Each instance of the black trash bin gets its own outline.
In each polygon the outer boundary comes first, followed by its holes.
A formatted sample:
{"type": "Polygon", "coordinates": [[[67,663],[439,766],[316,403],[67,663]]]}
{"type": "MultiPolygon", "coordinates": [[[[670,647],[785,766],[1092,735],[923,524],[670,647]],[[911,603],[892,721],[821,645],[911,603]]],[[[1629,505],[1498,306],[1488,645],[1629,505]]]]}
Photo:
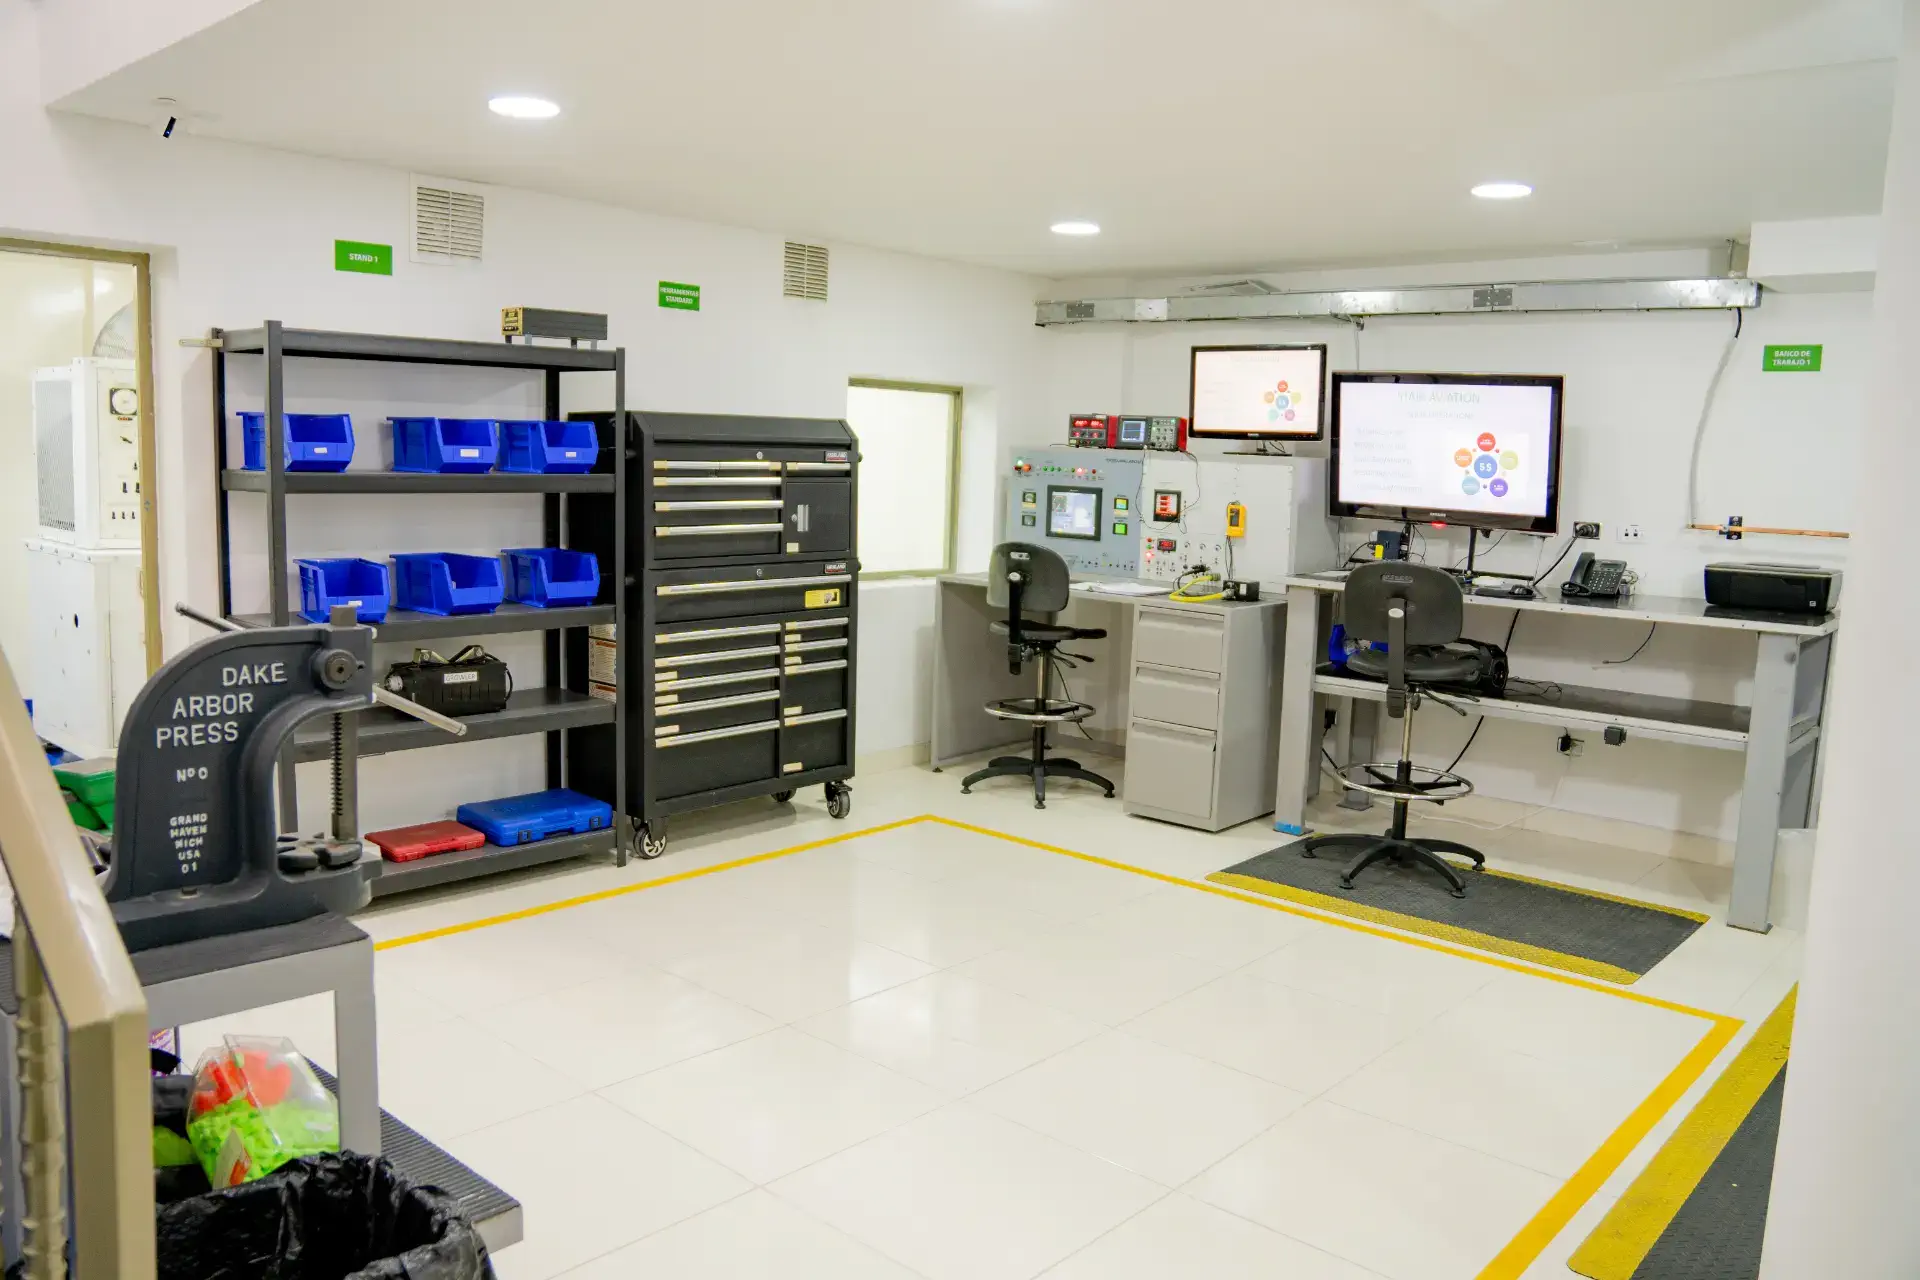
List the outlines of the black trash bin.
{"type": "Polygon", "coordinates": [[[353,1154],[330,1154],[299,1159],[254,1182],[205,1194],[160,1208],[156,1223],[159,1280],[493,1280],[494,1273],[476,1229],[460,1215],[456,1200],[435,1188],[415,1186],[384,1159],[353,1154]]]}

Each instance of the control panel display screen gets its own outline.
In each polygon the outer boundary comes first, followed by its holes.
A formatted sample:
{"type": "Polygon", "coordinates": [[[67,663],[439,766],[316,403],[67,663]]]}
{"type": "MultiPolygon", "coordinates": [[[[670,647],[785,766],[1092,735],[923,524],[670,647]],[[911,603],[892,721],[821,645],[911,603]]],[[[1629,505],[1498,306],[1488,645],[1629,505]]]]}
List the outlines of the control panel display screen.
{"type": "Polygon", "coordinates": [[[1102,490],[1096,489],[1048,486],[1047,534],[1051,537],[1096,541],[1101,537],[1101,510],[1102,490]]]}

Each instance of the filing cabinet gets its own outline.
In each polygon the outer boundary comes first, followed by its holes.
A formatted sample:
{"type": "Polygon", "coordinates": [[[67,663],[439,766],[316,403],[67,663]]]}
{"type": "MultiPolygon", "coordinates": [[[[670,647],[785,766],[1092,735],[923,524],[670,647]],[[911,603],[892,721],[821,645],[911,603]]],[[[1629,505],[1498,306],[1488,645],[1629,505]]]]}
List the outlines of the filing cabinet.
{"type": "Polygon", "coordinates": [[[1135,612],[1123,804],[1127,812],[1214,832],[1260,816],[1274,809],[1284,603],[1279,601],[1142,604],[1135,612]]]}

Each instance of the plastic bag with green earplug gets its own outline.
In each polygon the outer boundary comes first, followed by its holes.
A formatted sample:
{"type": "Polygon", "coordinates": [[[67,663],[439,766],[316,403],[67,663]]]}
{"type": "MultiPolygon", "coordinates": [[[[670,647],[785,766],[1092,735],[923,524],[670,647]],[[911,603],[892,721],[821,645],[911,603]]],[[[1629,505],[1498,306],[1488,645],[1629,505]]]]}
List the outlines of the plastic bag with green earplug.
{"type": "Polygon", "coordinates": [[[195,1091],[189,1109],[187,1136],[211,1184],[218,1189],[261,1178],[292,1159],[340,1149],[337,1104],[290,1041],[283,1039],[229,1036],[220,1049],[207,1051],[196,1067],[195,1091]]]}

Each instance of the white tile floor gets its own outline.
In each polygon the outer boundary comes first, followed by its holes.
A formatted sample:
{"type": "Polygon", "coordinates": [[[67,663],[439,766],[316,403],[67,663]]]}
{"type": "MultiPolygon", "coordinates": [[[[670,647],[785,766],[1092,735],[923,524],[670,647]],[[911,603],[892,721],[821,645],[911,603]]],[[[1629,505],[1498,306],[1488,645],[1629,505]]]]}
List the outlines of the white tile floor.
{"type": "MultiPolygon", "coordinates": [[[[382,1101],[524,1202],[527,1239],[495,1260],[504,1280],[724,1277],[1131,1279],[1172,1275],[1407,1280],[1566,1275],[1564,1261],[1712,1077],[1703,1078],[1529,1265],[1488,1273],[1491,1262],[1710,1029],[1703,1018],[934,822],[916,822],[768,860],[380,952],[382,1101]]],[[[928,813],[1191,880],[1285,841],[1260,822],[1215,836],[1123,817],[1118,802],[1068,788],[1040,813],[1011,781],[960,797],[956,774],[913,769],[857,780],[854,816],[832,823],[812,795],[786,810],[763,802],[680,820],[667,858],[624,868],[580,864],[384,904],[362,922],[384,940],[652,881],[928,813]]],[[[1798,939],[1733,931],[1708,925],[1635,990],[1757,1024],[1796,979],[1798,939]]],[[[1450,823],[1444,833],[1481,844],[1495,864],[1712,912],[1725,897],[1726,873],[1532,832],[1481,833],[1450,823]]],[[[236,1027],[291,1035],[322,1063],[333,1057],[325,1002],[305,1001],[188,1029],[190,1050],[236,1027]]]]}

